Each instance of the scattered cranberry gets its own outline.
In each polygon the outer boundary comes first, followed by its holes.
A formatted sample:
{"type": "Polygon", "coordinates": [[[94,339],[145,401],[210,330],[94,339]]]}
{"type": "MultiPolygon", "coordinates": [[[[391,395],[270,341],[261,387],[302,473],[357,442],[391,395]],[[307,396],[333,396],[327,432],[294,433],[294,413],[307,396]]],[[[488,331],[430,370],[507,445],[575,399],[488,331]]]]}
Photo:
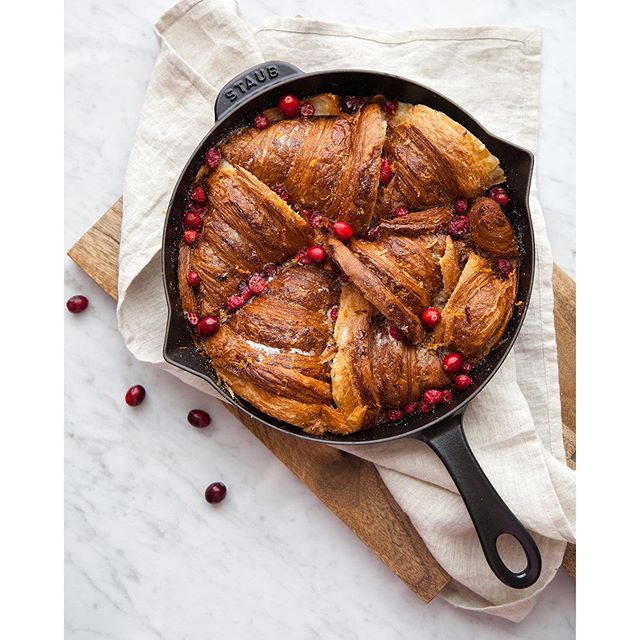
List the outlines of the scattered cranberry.
{"type": "Polygon", "coordinates": [[[350,278],[346,273],[342,272],[341,273],[339,277],[339,278],[341,282],[345,283],[349,282],[350,278]]]}
{"type": "Polygon", "coordinates": [[[424,392],[423,397],[424,401],[430,404],[434,405],[443,402],[444,395],[442,391],[435,389],[431,389],[424,392]]]}
{"type": "Polygon", "coordinates": [[[289,94],[282,97],[279,103],[279,108],[283,115],[287,118],[291,118],[295,117],[299,114],[300,110],[300,102],[298,98],[293,95],[289,94]]]}
{"type": "Polygon", "coordinates": [[[468,375],[472,370],[472,364],[468,362],[464,362],[461,372],[468,375]]]}
{"type": "Polygon", "coordinates": [[[404,416],[404,413],[402,409],[392,409],[388,411],[388,419],[394,422],[400,421],[404,416]]]}
{"type": "Polygon", "coordinates": [[[199,323],[199,318],[197,314],[193,312],[185,312],[184,315],[185,318],[190,325],[195,326],[199,323]]]}
{"type": "Polygon", "coordinates": [[[206,194],[202,186],[197,186],[192,189],[191,195],[191,201],[198,203],[206,203],[206,194]]]}
{"type": "Polygon", "coordinates": [[[434,329],[437,326],[441,319],[441,312],[437,308],[433,307],[429,307],[422,312],[421,316],[421,320],[424,326],[434,329]]]}
{"type": "Polygon", "coordinates": [[[284,202],[288,204],[290,200],[290,195],[289,193],[284,186],[280,185],[276,185],[275,187],[272,187],[272,191],[274,191],[284,202]]]}
{"type": "Polygon", "coordinates": [[[323,217],[320,213],[316,211],[311,211],[308,217],[308,222],[312,228],[317,229],[321,227],[323,221],[323,217]]]}
{"type": "Polygon", "coordinates": [[[190,212],[202,216],[206,210],[206,203],[204,204],[195,203],[189,200],[186,207],[186,212],[190,212]]]}
{"type": "Polygon", "coordinates": [[[452,390],[446,389],[443,392],[442,403],[446,404],[452,401],[453,395],[451,391],[452,390]]]}
{"type": "Polygon", "coordinates": [[[259,130],[263,130],[269,127],[269,120],[265,115],[261,114],[261,115],[256,116],[253,120],[254,127],[259,130]]]}
{"type": "Polygon", "coordinates": [[[313,245],[306,250],[306,256],[311,262],[320,263],[324,261],[326,257],[326,252],[324,248],[317,245],[313,245]]]}
{"type": "Polygon", "coordinates": [[[347,113],[352,114],[361,108],[365,101],[364,98],[357,96],[346,96],[342,98],[342,110],[347,113]]]}
{"type": "Polygon", "coordinates": [[[510,274],[512,270],[512,266],[510,260],[503,258],[498,258],[496,261],[496,265],[501,274],[506,277],[510,274]]]}
{"type": "Polygon", "coordinates": [[[211,421],[210,415],[206,412],[198,409],[194,409],[188,412],[187,418],[188,422],[193,426],[199,428],[204,428],[210,425],[211,421]]]}
{"type": "Polygon", "coordinates": [[[311,263],[311,261],[307,256],[307,250],[308,249],[304,248],[298,251],[295,257],[295,259],[299,264],[303,265],[307,265],[311,263]]]}
{"type": "Polygon", "coordinates": [[[194,271],[190,271],[187,275],[187,280],[190,285],[194,287],[196,287],[200,285],[201,281],[201,279],[198,273],[194,271]]]}
{"type": "Polygon", "coordinates": [[[275,276],[278,270],[278,268],[276,264],[272,263],[269,263],[263,266],[263,275],[268,278],[275,276]]]}
{"type": "Polygon", "coordinates": [[[364,236],[364,239],[371,242],[378,240],[379,236],[379,230],[377,226],[374,226],[369,228],[364,236]]]}
{"type": "Polygon", "coordinates": [[[219,165],[221,161],[222,157],[220,149],[217,147],[212,147],[207,150],[205,157],[205,162],[208,167],[215,170],[219,165]]]}
{"type": "Polygon", "coordinates": [[[68,310],[72,313],[79,313],[84,311],[88,306],[89,302],[88,298],[83,295],[74,295],[67,300],[66,305],[68,310]]]}
{"type": "Polygon", "coordinates": [[[406,206],[402,205],[397,207],[396,207],[393,213],[394,218],[399,218],[407,216],[409,214],[409,210],[406,206]]]}
{"type": "Polygon", "coordinates": [[[394,326],[390,326],[389,329],[389,334],[393,339],[398,340],[402,340],[402,332],[398,328],[394,326]]]}
{"type": "Polygon", "coordinates": [[[227,309],[232,311],[242,307],[246,304],[247,300],[242,294],[237,294],[229,297],[227,301],[227,309]]]}
{"type": "Polygon", "coordinates": [[[249,290],[255,295],[262,293],[266,287],[267,282],[264,276],[260,274],[253,274],[249,280],[248,285],[249,290]]]}
{"type": "Polygon", "coordinates": [[[205,491],[205,498],[208,503],[212,504],[221,502],[225,498],[227,491],[226,486],[221,482],[216,482],[209,485],[205,491]]]}
{"type": "Polygon", "coordinates": [[[411,415],[416,412],[417,408],[418,408],[418,404],[417,402],[413,402],[406,405],[403,410],[404,415],[411,415]]]}
{"type": "Polygon", "coordinates": [[[427,402],[422,401],[419,405],[419,412],[422,414],[426,414],[432,411],[433,407],[434,406],[427,402]]]}
{"type": "Polygon", "coordinates": [[[202,227],[203,221],[202,217],[198,214],[193,212],[186,212],[184,219],[184,224],[186,228],[198,230],[202,227]]]}
{"type": "Polygon", "coordinates": [[[332,322],[336,322],[338,315],[339,310],[337,306],[333,306],[330,310],[329,312],[329,316],[332,322]]]}
{"type": "Polygon", "coordinates": [[[468,216],[464,215],[459,215],[452,220],[449,226],[448,232],[451,237],[456,238],[460,238],[464,236],[470,229],[470,221],[468,216]]]}
{"type": "Polygon", "coordinates": [[[462,391],[468,388],[473,383],[471,378],[465,374],[458,374],[454,379],[454,386],[458,391],[462,391]]]}
{"type": "Polygon", "coordinates": [[[332,229],[333,235],[341,241],[346,242],[352,239],[353,235],[353,231],[351,225],[347,222],[339,221],[334,224],[332,229]]]}
{"type": "Polygon", "coordinates": [[[384,186],[388,184],[391,180],[393,176],[392,164],[388,157],[381,157],[380,174],[380,184],[384,186]]]}
{"type": "Polygon", "coordinates": [[[511,201],[507,194],[505,189],[500,187],[493,187],[489,193],[489,197],[491,198],[499,204],[505,206],[511,201]]]}
{"type": "Polygon", "coordinates": [[[300,105],[300,112],[301,116],[307,118],[312,117],[315,113],[315,108],[313,104],[308,102],[305,102],[300,105]]]}
{"type": "Polygon", "coordinates": [[[146,391],[142,385],[134,385],[128,389],[125,396],[125,400],[128,405],[133,407],[140,405],[143,401],[146,395],[146,391]]]}
{"type": "Polygon", "coordinates": [[[219,319],[213,316],[205,316],[198,324],[198,333],[204,337],[209,336],[217,332],[220,326],[220,322],[219,319]]]}
{"type": "Polygon", "coordinates": [[[199,240],[199,235],[197,231],[192,229],[185,230],[183,235],[183,239],[186,244],[191,245],[195,244],[199,240]]]}
{"type": "Polygon", "coordinates": [[[452,374],[456,374],[460,372],[464,363],[464,358],[462,354],[458,352],[452,352],[446,356],[443,360],[442,365],[444,370],[448,373],[452,374]]]}
{"type": "Polygon", "coordinates": [[[454,200],[454,209],[456,213],[460,215],[466,213],[468,206],[468,199],[461,197],[454,200]]]}
{"type": "Polygon", "coordinates": [[[390,99],[388,99],[384,101],[384,107],[387,112],[392,115],[395,114],[398,108],[398,101],[390,99]]]}

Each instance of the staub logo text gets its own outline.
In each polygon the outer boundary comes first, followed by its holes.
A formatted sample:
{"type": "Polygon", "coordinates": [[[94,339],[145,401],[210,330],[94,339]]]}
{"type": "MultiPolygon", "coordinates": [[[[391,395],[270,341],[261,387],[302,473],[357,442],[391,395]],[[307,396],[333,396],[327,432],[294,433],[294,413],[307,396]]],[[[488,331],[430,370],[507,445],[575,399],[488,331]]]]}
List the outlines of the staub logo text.
{"type": "Polygon", "coordinates": [[[279,73],[278,68],[273,65],[267,65],[256,70],[240,79],[236,82],[230,88],[225,91],[225,96],[229,101],[233,102],[241,95],[250,91],[254,88],[264,83],[268,80],[278,77],[279,73]]]}

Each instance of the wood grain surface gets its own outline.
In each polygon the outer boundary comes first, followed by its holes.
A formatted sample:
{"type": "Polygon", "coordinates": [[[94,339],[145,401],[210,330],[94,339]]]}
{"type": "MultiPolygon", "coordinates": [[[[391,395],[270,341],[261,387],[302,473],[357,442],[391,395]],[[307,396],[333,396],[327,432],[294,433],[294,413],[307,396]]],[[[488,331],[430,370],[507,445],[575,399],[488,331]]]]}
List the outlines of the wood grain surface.
{"type": "MultiPolygon", "coordinates": [[[[329,508],[401,579],[424,601],[428,602],[446,586],[450,578],[433,558],[407,517],[389,493],[373,464],[321,444],[295,439],[259,424],[232,407],[224,405],[329,508]]],[[[575,455],[575,282],[556,266],[554,270],[555,322],[557,331],[563,420],[565,427],[565,443],[569,459],[575,455]]],[[[113,298],[117,300],[118,257],[123,198],[119,198],[67,253],[73,261],[113,298]]],[[[563,565],[575,578],[575,547],[569,544],[563,565]]]]}

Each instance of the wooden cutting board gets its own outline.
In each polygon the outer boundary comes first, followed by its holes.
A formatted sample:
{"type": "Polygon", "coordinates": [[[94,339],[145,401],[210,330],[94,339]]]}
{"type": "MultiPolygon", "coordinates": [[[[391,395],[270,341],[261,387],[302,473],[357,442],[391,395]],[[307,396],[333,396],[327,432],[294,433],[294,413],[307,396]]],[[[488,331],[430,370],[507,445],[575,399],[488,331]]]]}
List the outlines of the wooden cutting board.
{"type": "MultiPolygon", "coordinates": [[[[323,445],[294,438],[263,426],[231,407],[224,405],[328,507],[349,526],[360,539],[424,601],[429,603],[451,579],[433,558],[409,520],[389,493],[373,464],[323,445]]],[[[575,454],[575,282],[556,266],[554,272],[555,316],[558,346],[562,408],[568,464],[574,465],[572,458],[575,454]]],[[[69,251],[68,255],[104,290],[113,298],[117,299],[118,260],[123,199],[119,199],[69,251]]],[[[563,566],[575,578],[575,547],[569,544],[563,566]]]]}

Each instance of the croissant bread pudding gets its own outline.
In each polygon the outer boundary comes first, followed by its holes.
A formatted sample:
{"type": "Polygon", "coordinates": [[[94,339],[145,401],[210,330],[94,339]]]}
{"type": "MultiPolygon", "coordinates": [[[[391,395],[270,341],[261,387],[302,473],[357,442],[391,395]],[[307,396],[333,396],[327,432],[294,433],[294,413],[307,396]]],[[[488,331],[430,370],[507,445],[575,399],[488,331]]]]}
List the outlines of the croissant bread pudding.
{"type": "Polygon", "coordinates": [[[367,98],[322,94],[302,102],[292,94],[208,151],[185,203],[184,231],[179,254],[178,275],[182,305],[196,344],[227,388],[267,414],[314,434],[330,433],[347,434],[418,412],[425,413],[473,385],[472,370],[502,338],[516,305],[519,245],[504,209],[509,202],[499,161],[476,137],[446,115],[423,105],[404,104],[378,96],[367,98]]]}

